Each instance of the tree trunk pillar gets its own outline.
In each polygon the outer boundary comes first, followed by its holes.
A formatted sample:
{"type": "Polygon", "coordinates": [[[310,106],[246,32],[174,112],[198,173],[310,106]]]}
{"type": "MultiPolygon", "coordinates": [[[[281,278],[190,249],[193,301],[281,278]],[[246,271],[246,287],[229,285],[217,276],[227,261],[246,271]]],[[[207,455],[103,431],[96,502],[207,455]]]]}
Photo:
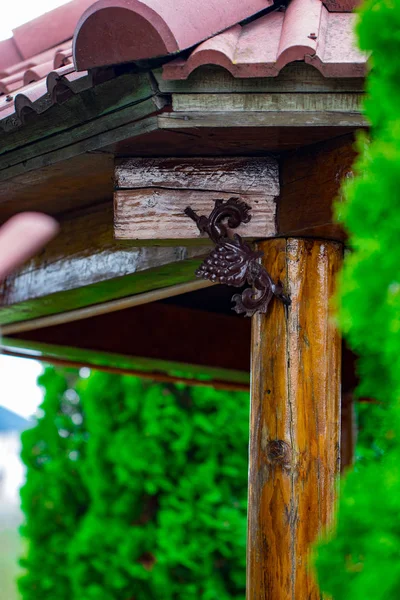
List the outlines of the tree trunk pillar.
{"type": "Polygon", "coordinates": [[[343,249],[339,243],[309,239],[275,239],[260,243],[259,248],[264,251],[263,264],[275,280],[281,279],[291,297],[292,305],[287,309],[276,298],[272,301],[267,314],[253,316],[250,442],[247,600],[319,600],[321,596],[309,565],[310,547],[324,528],[332,522],[337,479],[340,467],[340,420],[341,342],[331,316],[331,302],[335,287],[335,277],[341,265],[343,249]]]}

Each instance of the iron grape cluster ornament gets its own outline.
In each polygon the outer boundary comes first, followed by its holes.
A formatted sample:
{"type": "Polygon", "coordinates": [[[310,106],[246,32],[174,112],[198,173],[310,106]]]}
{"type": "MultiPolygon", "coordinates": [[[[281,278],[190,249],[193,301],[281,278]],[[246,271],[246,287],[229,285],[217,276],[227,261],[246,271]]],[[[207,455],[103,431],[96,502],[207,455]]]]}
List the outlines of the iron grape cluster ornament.
{"type": "Polygon", "coordinates": [[[247,283],[251,287],[247,288],[240,294],[235,294],[232,299],[235,304],[232,310],[250,317],[257,312],[266,313],[270,302],[273,296],[278,297],[286,306],[290,305],[290,298],[285,294],[281,282],[275,283],[267,271],[260,263],[263,252],[256,251],[237,234],[231,234],[230,230],[250,221],[251,217],[250,213],[251,207],[237,198],[231,198],[226,201],[219,199],[215,200],[215,206],[209,217],[197,215],[189,206],[184,213],[195,221],[201,233],[207,233],[216,246],[204,261],[196,272],[197,277],[219,283],[241,288],[247,283]]]}

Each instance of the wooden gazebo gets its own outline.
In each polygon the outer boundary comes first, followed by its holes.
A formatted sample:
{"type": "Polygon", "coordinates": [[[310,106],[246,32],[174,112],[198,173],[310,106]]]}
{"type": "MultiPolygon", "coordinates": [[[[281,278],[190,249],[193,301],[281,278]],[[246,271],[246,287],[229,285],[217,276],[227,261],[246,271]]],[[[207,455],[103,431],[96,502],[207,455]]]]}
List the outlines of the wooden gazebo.
{"type": "Polygon", "coordinates": [[[3,353],[74,365],[86,365],[158,379],[186,379],[230,389],[248,389],[251,381],[248,572],[248,600],[315,600],[320,597],[308,563],[311,544],[332,518],[342,439],[344,463],[351,459],[351,427],[349,401],[354,384],[353,358],[343,348],[330,312],[336,274],[341,265],[345,236],[331,215],[343,179],[352,175],[354,131],[367,126],[360,110],[367,59],[355,48],[353,0],[202,0],[75,0],[17,29],[12,39],[0,42],[0,222],[21,211],[39,211],[55,216],[60,224],[60,235],[1,285],[1,317],[3,353]]]}

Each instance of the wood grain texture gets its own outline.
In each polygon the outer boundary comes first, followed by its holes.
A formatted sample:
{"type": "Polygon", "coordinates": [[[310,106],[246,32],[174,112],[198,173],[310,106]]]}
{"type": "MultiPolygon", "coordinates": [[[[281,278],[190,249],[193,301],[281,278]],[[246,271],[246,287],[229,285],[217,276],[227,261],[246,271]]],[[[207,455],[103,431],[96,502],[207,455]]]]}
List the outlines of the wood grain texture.
{"type": "MultiPolygon", "coordinates": [[[[129,115],[124,111],[131,109],[137,104],[154,96],[155,92],[147,74],[134,75],[130,74],[125,74],[84,91],[73,95],[70,99],[60,105],[56,104],[36,118],[32,119],[19,128],[2,137],[4,141],[0,149],[0,170],[18,162],[29,159],[65,146],[65,140],[69,144],[114,127],[123,122],[129,122],[129,115]]],[[[152,110],[156,110],[155,103],[152,110]]]]}
{"type": "Polygon", "coordinates": [[[217,128],[228,128],[241,127],[245,128],[256,127],[297,127],[301,128],[308,127],[345,127],[351,129],[369,126],[366,119],[360,112],[308,111],[310,112],[292,111],[225,111],[221,109],[220,111],[188,111],[164,113],[157,116],[158,128],[163,129],[182,129],[210,127],[217,128]]]}
{"type": "Polygon", "coordinates": [[[270,237],[276,233],[276,204],[275,200],[279,193],[278,163],[274,157],[257,158],[243,158],[151,159],[128,159],[117,162],[115,176],[117,190],[114,195],[115,219],[115,239],[149,240],[156,244],[167,240],[172,243],[178,240],[188,242],[209,243],[207,236],[201,235],[195,223],[184,214],[185,207],[190,206],[199,214],[210,215],[216,198],[228,199],[233,196],[240,198],[252,207],[250,222],[239,227],[237,233],[249,238],[270,237]]]}
{"type": "Polygon", "coordinates": [[[5,181],[0,181],[0,222],[3,222],[12,215],[23,210],[28,210],[42,211],[55,216],[78,209],[81,210],[95,203],[112,202],[114,158],[111,154],[92,154],[88,153],[25,173],[5,181]]]}
{"type": "Polygon", "coordinates": [[[200,111],[263,111],[267,112],[286,111],[324,112],[324,111],[348,113],[361,112],[361,102],[363,97],[361,93],[271,93],[260,92],[256,94],[252,93],[242,93],[230,94],[223,93],[197,94],[173,94],[173,109],[178,112],[185,111],[191,112],[200,111]]]}
{"type": "Polygon", "coordinates": [[[160,155],[161,149],[163,156],[183,157],[206,156],[262,156],[269,152],[282,152],[346,135],[356,129],[345,126],[332,125],[316,127],[312,126],[296,127],[287,126],[284,121],[280,126],[273,126],[269,127],[263,124],[259,127],[243,127],[239,125],[229,128],[219,126],[213,127],[194,127],[188,128],[183,125],[181,129],[174,123],[173,128],[158,130],[134,137],[129,137],[104,148],[105,151],[113,153],[118,156],[152,157],[160,155]]]}
{"type": "MultiPolygon", "coordinates": [[[[41,168],[61,162],[85,153],[97,151],[110,144],[126,139],[126,137],[133,137],[152,131],[157,128],[157,122],[155,117],[151,116],[155,111],[153,100],[151,99],[145,101],[126,111],[124,116],[131,121],[116,127],[104,128],[106,130],[96,135],[87,137],[74,143],[64,145],[60,148],[53,151],[36,156],[4,169],[0,171],[0,181],[5,181],[13,177],[16,177],[41,168]]],[[[64,139],[66,141],[73,136],[66,135],[64,139]]]]}
{"type": "Polygon", "coordinates": [[[331,523],[335,502],[335,488],[340,462],[340,386],[341,342],[330,316],[330,303],[335,285],[335,277],[342,261],[342,246],[334,242],[296,239],[278,239],[259,243],[264,255],[263,263],[274,278],[282,280],[291,296],[292,304],[287,313],[280,302],[274,300],[267,314],[253,317],[249,492],[248,562],[248,600],[317,600],[321,598],[309,566],[310,546],[324,527],[331,523]]]}
{"type": "Polygon", "coordinates": [[[356,157],[356,152],[354,146],[354,137],[350,135],[326,142],[309,146],[283,156],[280,162],[280,169],[281,191],[277,208],[277,215],[278,233],[283,236],[292,235],[318,237],[341,240],[345,240],[345,232],[335,221],[333,213],[334,202],[339,199],[340,188],[344,178],[352,176],[353,163],[356,157]]]}
{"type": "Polygon", "coordinates": [[[197,257],[205,255],[206,249],[135,247],[133,243],[119,243],[114,240],[112,203],[99,204],[87,211],[68,215],[62,220],[60,233],[43,252],[34,258],[0,286],[0,323],[16,322],[75,309],[123,297],[194,280],[196,267],[200,261],[197,257]]]}

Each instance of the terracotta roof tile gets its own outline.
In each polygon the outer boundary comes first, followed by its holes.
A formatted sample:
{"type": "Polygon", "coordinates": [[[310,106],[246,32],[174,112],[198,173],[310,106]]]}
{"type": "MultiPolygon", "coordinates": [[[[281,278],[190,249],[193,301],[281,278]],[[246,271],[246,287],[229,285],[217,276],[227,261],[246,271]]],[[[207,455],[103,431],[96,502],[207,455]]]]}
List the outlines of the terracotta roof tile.
{"type": "Polygon", "coordinates": [[[177,59],[165,65],[163,75],[165,79],[186,79],[198,66],[212,64],[226,68],[234,77],[275,77],[283,67],[292,61],[304,61],[316,67],[327,77],[362,77],[366,72],[366,56],[357,49],[353,32],[355,15],[348,13],[330,13],[319,0],[292,0],[286,11],[273,12],[242,27],[238,25],[200,44],[187,59],[177,59]]]}
{"type": "Polygon", "coordinates": [[[45,78],[30,84],[23,87],[14,95],[0,96],[0,127],[5,131],[11,130],[25,122],[27,116],[32,113],[41,114],[57,103],[62,103],[74,94],[78,93],[93,86],[93,79],[86,71],[80,72],[76,72],[73,65],[71,64],[51,71],[45,78]]]}
{"type": "Polygon", "coordinates": [[[57,45],[59,45],[72,38],[78,21],[82,14],[95,0],[73,0],[28,22],[13,30],[13,39],[23,59],[29,58],[57,45]]]}
{"type": "Polygon", "coordinates": [[[78,70],[164,56],[187,49],[247,18],[251,17],[273,5],[273,0],[194,0],[98,0],[81,17],[74,36],[74,60],[78,70]]]}
{"type": "Polygon", "coordinates": [[[14,39],[10,38],[5,40],[0,41],[0,71],[22,60],[22,56],[19,51],[14,39]]]}

